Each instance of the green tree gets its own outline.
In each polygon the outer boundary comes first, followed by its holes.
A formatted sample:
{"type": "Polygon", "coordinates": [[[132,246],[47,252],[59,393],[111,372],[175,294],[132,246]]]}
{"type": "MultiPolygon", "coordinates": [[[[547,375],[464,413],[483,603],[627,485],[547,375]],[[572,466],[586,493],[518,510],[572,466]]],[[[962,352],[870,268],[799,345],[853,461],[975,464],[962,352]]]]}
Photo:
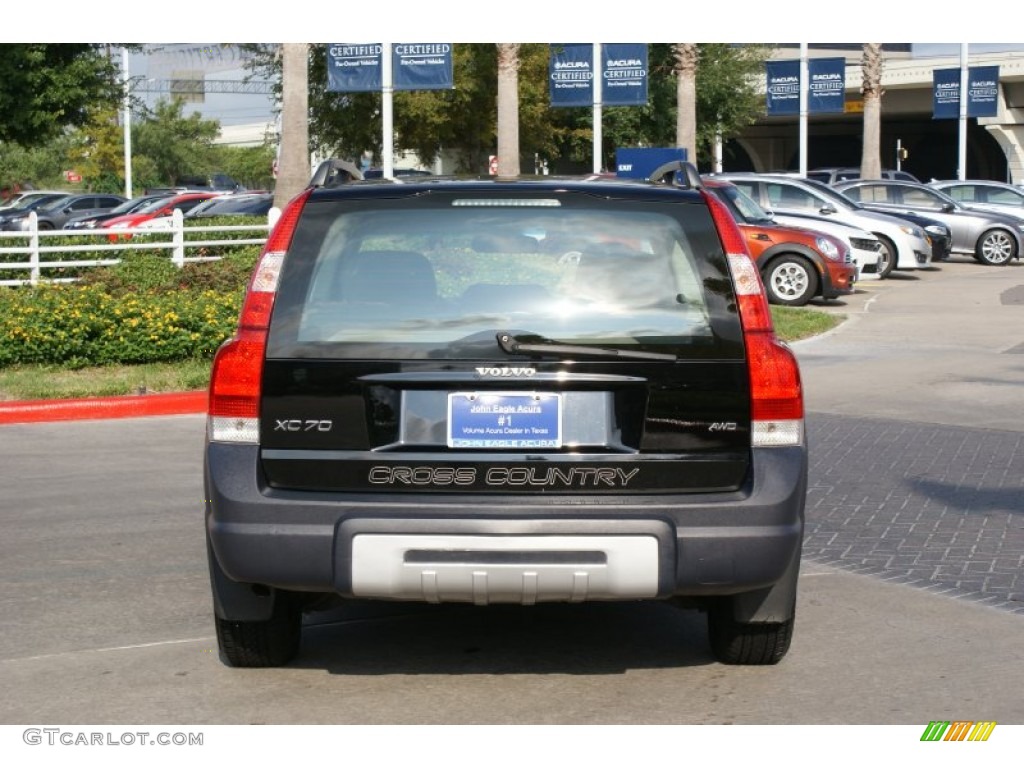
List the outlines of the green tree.
{"type": "Polygon", "coordinates": [[[118,193],[124,190],[124,155],[123,128],[118,122],[116,109],[109,108],[95,114],[88,124],[70,134],[71,145],[68,154],[68,165],[81,175],[84,188],[94,191],[118,193]]]}
{"type": "Polygon", "coordinates": [[[116,105],[122,95],[117,67],[101,44],[62,44],[19,43],[0,45],[0,142],[16,142],[26,147],[42,145],[60,135],[65,128],[85,125],[96,112],[116,105]]]}
{"type": "Polygon", "coordinates": [[[214,146],[214,169],[230,176],[248,189],[269,189],[274,187],[272,165],[275,155],[275,150],[268,142],[263,145],[254,147],[214,146]]]}
{"type": "Polygon", "coordinates": [[[221,129],[217,120],[205,120],[197,111],[187,117],[183,115],[183,104],[181,100],[161,100],[155,106],[153,111],[133,126],[133,157],[146,157],[151,162],[160,183],[174,185],[183,177],[193,175],[204,175],[213,170],[215,153],[213,142],[221,129]]]}

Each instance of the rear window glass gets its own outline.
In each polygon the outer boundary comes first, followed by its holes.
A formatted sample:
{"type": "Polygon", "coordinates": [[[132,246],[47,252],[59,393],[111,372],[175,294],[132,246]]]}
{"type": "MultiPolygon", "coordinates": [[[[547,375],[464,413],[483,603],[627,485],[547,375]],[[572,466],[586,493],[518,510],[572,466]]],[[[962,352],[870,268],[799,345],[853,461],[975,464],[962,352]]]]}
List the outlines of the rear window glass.
{"type": "Polygon", "coordinates": [[[707,207],[695,204],[608,201],[582,194],[553,193],[550,197],[486,198],[458,193],[385,200],[311,200],[304,211],[282,273],[269,342],[269,357],[430,358],[474,359],[502,356],[495,339],[499,332],[511,333],[522,341],[584,345],[701,356],[719,355],[739,334],[724,258],[707,207]]]}

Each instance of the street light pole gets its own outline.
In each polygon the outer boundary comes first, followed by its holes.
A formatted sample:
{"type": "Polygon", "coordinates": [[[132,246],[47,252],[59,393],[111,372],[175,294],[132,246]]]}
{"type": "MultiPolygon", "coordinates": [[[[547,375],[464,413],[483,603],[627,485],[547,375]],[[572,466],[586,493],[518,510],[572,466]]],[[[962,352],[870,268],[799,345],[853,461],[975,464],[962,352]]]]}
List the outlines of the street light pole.
{"type": "Polygon", "coordinates": [[[133,198],[132,166],[131,157],[132,153],[131,142],[131,97],[129,63],[129,52],[127,48],[122,48],[122,70],[124,90],[123,115],[125,182],[125,196],[129,199],[133,198]]]}

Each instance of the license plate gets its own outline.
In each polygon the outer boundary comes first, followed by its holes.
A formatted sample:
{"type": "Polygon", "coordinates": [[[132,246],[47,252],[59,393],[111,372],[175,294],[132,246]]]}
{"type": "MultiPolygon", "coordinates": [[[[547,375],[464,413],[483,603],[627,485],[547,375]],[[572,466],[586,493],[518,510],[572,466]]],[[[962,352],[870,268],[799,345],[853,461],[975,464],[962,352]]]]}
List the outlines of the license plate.
{"type": "Polygon", "coordinates": [[[562,444],[561,429],[561,395],[553,393],[463,393],[448,394],[448,446],[453,448],[508,449],[560,448],[562,444]]]}

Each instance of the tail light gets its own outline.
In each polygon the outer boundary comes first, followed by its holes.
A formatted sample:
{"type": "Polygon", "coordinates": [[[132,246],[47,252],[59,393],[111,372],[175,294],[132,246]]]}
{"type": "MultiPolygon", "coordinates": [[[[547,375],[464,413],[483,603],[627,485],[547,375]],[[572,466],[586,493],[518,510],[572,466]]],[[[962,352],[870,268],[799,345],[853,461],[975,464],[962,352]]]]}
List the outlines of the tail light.
{"type": "Polygon", "coordinates": [[[792,446],[803,443],[804,407],[799,369],[795,356],[789,348],[776,338],[768,301],[757,268],[748,253],[741,232],[726,208],[712,195],[704,193],[725,249],[736,292],[748,363],[751,399],[751,440],[754,447],[792,446]]]}
{"type": "Polygon", "coordinates": [[[281,269],[299,217],[310,194],[310,189],[292,200],[271,232],[249,284],[235,335],[220,347],[214,359],[209,390],[208,433],[210,441],[257,444],[259,440],[260,424],[259,420],[262,374],[269,325],[281,269]]]}

